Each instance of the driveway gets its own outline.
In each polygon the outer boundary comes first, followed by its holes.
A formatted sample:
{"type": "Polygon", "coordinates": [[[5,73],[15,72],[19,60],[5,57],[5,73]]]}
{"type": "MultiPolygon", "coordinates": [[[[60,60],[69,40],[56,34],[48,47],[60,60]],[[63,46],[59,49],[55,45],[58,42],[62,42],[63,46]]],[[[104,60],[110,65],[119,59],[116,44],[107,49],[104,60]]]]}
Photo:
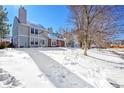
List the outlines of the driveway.
{"type": "Polygon", "coordinates": [[[72,72],[71,72],[66,68],[54,60],[48,56],[38,51],[41,51],[39,50],[46,51],[51,49],[57,51],[58,47],[57,49],[55,48],[18,48],[20,49],[16,49],[18,50],[27,52],[32,58],[42,72],[46,73],[45,74],[51,82],[53,84],[57,87],[60,88],[85,88],[83,87],[88,88],[94,87],[93,86],[89,84],[85,81],[83,80],[72,72]]]}

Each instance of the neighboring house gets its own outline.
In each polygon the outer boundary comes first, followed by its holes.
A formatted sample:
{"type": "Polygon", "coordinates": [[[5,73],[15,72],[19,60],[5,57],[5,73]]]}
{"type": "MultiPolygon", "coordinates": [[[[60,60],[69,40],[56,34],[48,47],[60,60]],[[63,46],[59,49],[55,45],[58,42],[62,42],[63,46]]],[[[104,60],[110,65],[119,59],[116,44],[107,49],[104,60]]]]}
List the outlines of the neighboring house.
{"type": "Polygon", "coordinates": [[[113,40],[111,43],[111,45],[124,45],[124,40],[113,40]]]}
{"type": "Polygon", "coordinates": [[[113,40],[111,43],[110,47],[113,48],[124,48],[124,40],[113,40]]]}
{"type": "Polygon", "coordinates": [[[7,39],[1,39],[0,37],[0,46],[3,45],[4,45],[6,48],[9,44],[10,46],[11,40],[7,39]]]}
{"type": "Polygon", "coordinates": [[[48,46],[51,47],[64,47],[65,46],[65,42],[63,38],[61,37],[59,37],[53,33],[54,34],[48,34],[48,46]]]}
{"type": "Polygon", "coordinates": [[[12,32],[12,41],[14,46],[17,47],[37,47],[48,46],[48,35],[49,31],[42,26],[41,25],[37,25],[32,23],[27,22],[27,13],[24,7],[21,6],[19,9],[19,17],[15,17],[14,20],[12,32]]]}

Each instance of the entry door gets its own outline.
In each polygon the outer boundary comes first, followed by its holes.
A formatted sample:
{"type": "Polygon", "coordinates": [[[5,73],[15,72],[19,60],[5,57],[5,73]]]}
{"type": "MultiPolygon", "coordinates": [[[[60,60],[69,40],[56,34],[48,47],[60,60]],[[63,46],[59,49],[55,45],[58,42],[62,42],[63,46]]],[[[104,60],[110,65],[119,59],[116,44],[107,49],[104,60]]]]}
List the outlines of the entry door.
{"type": "Polygon", "coordinates": [[[43,39],[41,39],[39,43],[39,45],[42,46],[40,47],[45,46],[45,40],[43,39]]]}

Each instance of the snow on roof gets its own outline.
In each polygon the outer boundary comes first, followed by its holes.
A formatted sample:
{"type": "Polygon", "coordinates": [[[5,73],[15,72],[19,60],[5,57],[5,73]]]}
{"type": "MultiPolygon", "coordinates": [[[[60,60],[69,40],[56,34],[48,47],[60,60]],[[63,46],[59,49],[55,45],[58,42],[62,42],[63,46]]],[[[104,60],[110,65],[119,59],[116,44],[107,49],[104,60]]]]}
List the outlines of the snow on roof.
{"type": "Polygon", "coordinates": [[[27,24],[31,26],[38,27],[38,28],[47,30],[43,25],[31,23],[32,22],[27,22],[27,24]]]}
{"type": "Polygon", "coordinates": [[[0,37],[0,41],[6,41],[11,42],[11,40],[9,39],[1,39],[0,37]]]}
{"type": "Polygon", "coordinates": [[[64,41],[64,38],[60,38],[56,36],[56,35],[52,33],[53,34],[48,34],[48,38],[53,39],[64,41]]]}
{"type": "MultiPolygon", "coordinates": [[[[43,26],[43,25],[31,23],[32,22],[27,22],[26,26],[27,25],[35,27],[45,30],[46,30],[48,29],[43,26]]],[[[16,16],[14,17],[17,19],[18,23],[21,23],[18,17],[16,16]]]]}

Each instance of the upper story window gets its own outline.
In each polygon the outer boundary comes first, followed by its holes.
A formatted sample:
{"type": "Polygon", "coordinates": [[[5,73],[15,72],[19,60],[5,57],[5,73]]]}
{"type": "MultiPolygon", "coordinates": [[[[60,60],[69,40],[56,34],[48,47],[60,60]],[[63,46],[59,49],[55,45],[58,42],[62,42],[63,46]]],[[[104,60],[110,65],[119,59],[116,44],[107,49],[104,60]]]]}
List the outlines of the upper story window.
{"type": "Polygon", "coordinates": [[[35,29],[35,34],[38,35],[38,29],[35,29]]]}
{"type": "Polygon", "coordinates": [[[34,34],[34,28],[31,28],[31,34],[34,34]]]}

